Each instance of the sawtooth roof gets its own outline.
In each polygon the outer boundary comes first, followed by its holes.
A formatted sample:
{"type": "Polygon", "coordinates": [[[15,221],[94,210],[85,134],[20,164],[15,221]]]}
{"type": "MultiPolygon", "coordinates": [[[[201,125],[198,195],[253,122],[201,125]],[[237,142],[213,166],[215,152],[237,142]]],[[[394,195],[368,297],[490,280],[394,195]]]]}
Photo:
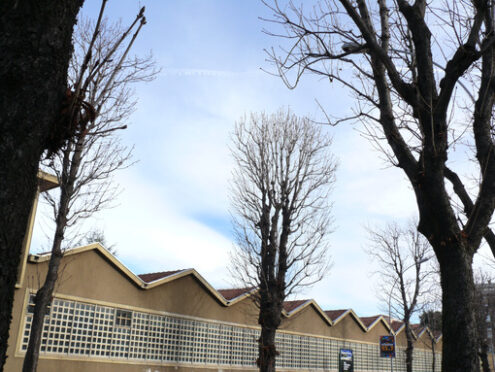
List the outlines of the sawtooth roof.
{"type": "Polygon", "coordinates": [[[143,274],[139,274],[138,277],[147,283],[150,283],[156,280],[157,280],[170,276],[179,272],[183,271],[182,269],[180,270],[167,271],[150,273],[143,274]]]}
{"type": "MultiPolygon", "coordinates": [[[[250,296],[256,290],[251,287],[221,289],[217,290],[210,285],[202,276],[193,269],[172,270],[135,275],[112,254],[99,243],[92,243],[92,244],[72,249],[65,252],[65,256],[73,255],[89,251],[95,251],[104,257],[125,276],[139,287],[144,290],[150,289],[170,282],[183,277],[190,275],[197,279],[210,294],[214,297],[224,306],[229,306],[250,296]]],[[[342,318],[348,315],[353,316],[361,326],[365,333],[380,320],[385,323],[387,327],[391,328],[396,334],[402,330],[404,323],[393,319],[390,323],[387,316],[377,315],[365,317],[358,317],[352,309],[344,309],[323,311],[313,299],[305,299],[286,301],[283,304],[283,311],[285,316],[290,317],[309,306],[313,307],[325,320],[329,326],[332,326],[342,318]]],[[[29,262],[34,263],[47,262],[50,258],[51,254],[48,252],[35,255],[29,255],[29,262]]],[[[415,333],[426,329],[434,336],[437,342],[441,337],[441,333],[432,331],[415,323],[412,328],[415,333]]]]}
{"type": "Polygon", "coordinates": [[[230,301],[231,300],[238,297],[251,292],[255,288],[249,287],[246,287],[242,288],[237,288],[223,289],[219,289],[218,291],[225,299],[230,301]]]}
{"type": "Polygon", "coordinates": [[[349,309],[341,309],[337,310],[326,310],[324,311],[325,313],[332,321],[333,322],[336,320],[345,313],[349,311],[349,309]]]}

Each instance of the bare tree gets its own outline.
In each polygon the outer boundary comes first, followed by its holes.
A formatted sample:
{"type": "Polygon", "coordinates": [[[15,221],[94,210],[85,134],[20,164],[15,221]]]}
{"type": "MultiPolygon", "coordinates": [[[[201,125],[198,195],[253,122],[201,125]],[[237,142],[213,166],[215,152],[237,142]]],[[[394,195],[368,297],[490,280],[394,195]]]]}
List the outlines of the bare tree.
{"type": "Polygon", "coordinates": [[[335,178],[335,162],[328,152],[331,140],[307,119],[298,117],[288,111],[280,111],[270,116],[265,114],[251,115],[249,119],[244,118],[236,126],[233,135],[233,154],[236,165],[233,175],[232,203],[235,216],[236,238],[236,249],[233,259],[233,273],[248,287],[260,288],[257,294],[259,309],[258,323],[261,327],[258,364],[261,371],[274,371],[277,352],[275,346],[275,333],[281,322],[284,299],[298,288],[314,283],[322,278],[327,268],[327,238],[331,223],[328,195],[335,178]]]}
{"type": "MultiPolygon", "coordinates": [[[[128,57],[128,53],[145,22],[144,7],[129,27],[123,28],[120,24],[110,25],[102,18],[107,0],[103,0],[97,22],[81,20],[75,38],[76,50],[73,56],[69,72],[69,79],[73,88],[66,93],[75,97],[80,106],[73,118],[78,129],[73,137],[64,142],[60,151],[48,150],[45,166],[57,175],[60,185],[58,198],[47,193],[45,197],[52,208],[55,227],[48,270],[44,283],[37,292],[35,298],[35,305],[28,347],[24,361],[23,372],[37,370],[44,316],[51,300],[58,274],[59,266],[64,253],[63,244],[69,228],[73,228],[85,219],[109,205],[114,198],[117,189],[112,183],[112,173],[130,165],[131,150],[120,144],[116,131],[125,128],[124,122],[132,112],[136,101],[130,90],[129,84],[142,81],[149,81],[157,74],[151,56],[142,59],[128,57]]],[[[75,110],[69,106],[67,110],[75,110]]]]}
{"type": "Polygon", "coordinates": [[[423,301],[423,305],[421,308],[421,313],[419,317],[421,326],[427,327],[430,337],[429,342],[422,341],[423,345],[431,350],[432,354],[432,372],[435,372],[437,363],[437,347],[438,339],[442,333],[442,313],[441,309],[442,307],[441,300],[442,298],[439,280],[440,276],[440,272],[438,267],[438,263],[435,259],[432,265],[430,260],[430,266],[432,266],[432,281],[431,280],[430,292],[427,297],[427,300],[423,301]]]}
{"type": "Polygon", "coordinates": [[[441,317],[442,319],[441,311],[433,310],[429,309],[425,309],[420,316],[420,323],[422,326],[426,326],[432,331],[441,332],[441,317]]]}
{"type": "Polygon", "coordinates": [[[396,224],[390,224],[382,229],[370,229],[370,236],[371,246],[367,253],[381,266],[378,272],[380,286],[379,290],[385,303],[388,305],[389,319],[393,316],[399,317],[404,323],[407,343],[406,351],[406,372],[412,372],[414,343],[415,340],[411,326],[411,317],[422,309],[423,303],[426,299],[425,294],[430,290],[428,280],[432,273],[425,264],[433,255],[429,242],[417,231],[414,225],[406,229],[400,227],[396,224]],[[409,275],[410,270],[413,274],[409,275]]]}
{"type": "Polygon", "coordinates": [[[494,330],[493,319],[495,315],[495,286],[492,282],[493,279],[489,277],[487,273],[481,271],[476,275],[475,306],[474,304],[476,319],[476,328],[478,344],[478,354],[483,372],[491,372],[488,355],[489,350],[493,348],[493,339],[492,339],[494,330]]]}
{"type": "Polygon", "coordinates": [[[15,286],[23,241],[37,185],[38,164],[42,153],[47,147],[50,134],[58,126],[66,124],[58,119],[65,99],[64,95],[67,87],[67,71],[72,50],[71,37],[77,14],[83,2],[82,0],[66,1],[51,0],[29,1],[4,0],[0,2],[0,157],[0,239],[0,335],[0,370],[4,369],[15,286]]]}
{"type": "Polygon", "coordinates": [[[489,224],[495,207],[495,152],[492,115],[495,99],[492,82],[495,77],[495,36],[492,0],[407,1],[328,0],[320,2],[308,11],[291,3],[282,8],[275,0],[267,4],[273,12],[273,29],[270,34],[282,37],[287,44],[279,52],[273,49],[268,52],[277,73],[289,87],[294,88],[305,73],[314,73],[348,89],[356,98],[355,110],[346,117],[330,121],[334,124],[348,120],[362,120],[364,132],[392,163],[405,173],[414,191],[419,213],[419,230],[429,241],[440,264],[443,311],[443,348],[442,369],[449,372],[470,372],[479,370],[473,306],[474,292],[472,260],[483,238],[490,240],[489,224]],[[475,160],[478,184],[470,187],[468,179],[457,172],[447,161],[459,145],[462,150],[455,153],[459,158],[467,154],[475,160]],[[459,214],[458,205],[463,206],[464,212],[459,214]]]}
{"type": "Polygon", "coordinates": [[[117,249],[115,248],[115,244],[109,244],[106,238],[104,230],[97,228],[93,228],[82,235],[75,245],[85,245],[95,243],[99,243],[104,246],[104,248],[114,255],[117,256],[117,249]]]}
{"type": "Polygon", "coordinates": [[[420,316],[420,325],[427,328],[429,332],[430,338],[429,342],[422,341],[424,346],[430,348],[432,355],[432,372],[436,372],[436,349],[437,339],[441,333],[442,323],[442,315],[441,311],[435,310],[434,304],[431,308],[431,303],[429,303],[426,309],[425,308],[420,316]]]}

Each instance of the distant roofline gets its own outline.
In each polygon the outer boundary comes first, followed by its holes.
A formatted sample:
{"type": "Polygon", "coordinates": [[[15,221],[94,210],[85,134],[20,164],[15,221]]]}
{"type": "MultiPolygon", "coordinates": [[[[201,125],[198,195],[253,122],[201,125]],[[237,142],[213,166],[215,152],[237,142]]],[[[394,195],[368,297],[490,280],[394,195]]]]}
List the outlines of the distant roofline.
{"type": "MultiPolygon", "coordinates": [[[[103,256],[109,261],[125,276],[141,289],[146,290],[151,289],[189,275],[193,276],[220,304],[227,307],[241,301],[257,292],[257,289],[253,289],[229,300],[223,297],[220,291],[214,288],[193,268],[174,271],[170,271],[172,274],[157,279],[150,282],[146,282],[128,268],[118,259],[98,242],[74,248],[66,251],[64,255],[68,256],[94,250],[103,256]]],[[[367,328],[361,320],[352,309],[347,309],[333,321],[320,307],[314,299],[300,300],[300,304],[289,311],[283,310],[282,315],[289,318],[311,305],[316,311],[325,321],[329,326],[333,326],[350,314],[364,331],[368,332],[381,321],[389,331],[393,328],[386,320],[383,315],[376,315],[362,318],[378,317],[367,328]]],[[[45,252],[40,254],[30,254],[27,261],[34,264],[48,261],[51,256],[51,252],[45,252]]],[[[437,342],[442,338],[442,334],[435,338],[434,334],[428,327],[424,327],[419,334],[420,336],[426,329],[433,340],[437,342]]],[[[403,323],[397,332],[391,331],[396,335],[401,332],[404,327],[403,323]]],[[[416,335],[413,329],[413,333],[416,335]]]]}

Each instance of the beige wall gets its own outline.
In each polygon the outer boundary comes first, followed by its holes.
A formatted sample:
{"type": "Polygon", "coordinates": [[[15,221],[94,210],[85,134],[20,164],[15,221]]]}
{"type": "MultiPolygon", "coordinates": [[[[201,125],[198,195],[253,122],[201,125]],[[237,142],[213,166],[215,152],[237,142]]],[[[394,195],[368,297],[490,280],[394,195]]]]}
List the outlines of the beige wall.
{"type": "MultiPolygon", "coordinates": [[[[110,263],[96,249],[64,258],[65,266],[55,290],[57,293],[135,307],[159,311],[163,311],[191,316],[252,325],[256,325],[256,308],[249,300],[241,305],[227,307],[222,304],[192,275],[185,276],[156,287],[148,289],[143,289],[139,287],[110,263]]],[[[28,264],[27,272],[28,278],[26,282],[36,286],[38,276],[44,277],[46,270],[47,262],[36,264],[28,264]]]]}
{"type": "Polygon", "coordinates": [[[328,324],[315,309],[312,305],[308,305],[300,311],[296,313],[289,318],[283,319],[282,323],[279,329],[293,332],[311,334],[325,336],[329,336],[329,328],[328,324]]]}
{"type": "MultiPolygon", "coordinates": [[[[143,289],[134,282],[98,249],[94,249],[64,257],[62,263],[60,277],[55,290],[58,295],[84,300],[107,303],[112,306],[118,306],[172,313],[257,327],[257,316],[258,310],[250,297],[230,306],[226,306],[207,290],[204,284],[191,274],[150,289],[143,289]]],[[[389,334],[384,322],[380,322],[366,333],[351,313],[331,327],[314,306],[310,305],[283,320],[280,330],[377,344],[380,336],[389,334]]],[[[5,371],[20,371],[22,363],[22,355],[15,355],[18,348],[18,336],[23,325],[25,301],[29,289],[36,289],[44,279],[48,261],[37,263],[28,262],[22,287],[16,290],[7,362],[5,371]]],[[[56,360],[43,356],[40,361],[39,372],[66,371],[150,371],[200,371],[197,367],[178,368],[178,366],[163,366],[152,364],[126,364],[118,362],[96,362],[64,359],[56,360]]],[[[399,333],[398,344],[404,343],[399,333]]],[[[208,368],[213,371],[219,368],[208,368]]],[[[425,347],[417,343],[417,347],[425,347]]]]}

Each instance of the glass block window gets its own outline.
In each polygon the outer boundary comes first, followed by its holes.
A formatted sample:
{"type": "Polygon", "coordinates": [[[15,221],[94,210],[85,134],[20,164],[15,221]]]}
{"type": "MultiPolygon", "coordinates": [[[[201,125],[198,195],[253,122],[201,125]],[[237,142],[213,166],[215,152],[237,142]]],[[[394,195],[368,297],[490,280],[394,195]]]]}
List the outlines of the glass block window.
{"type": "Polygon", "coordinates": [[[233,327],[231,334],[232,338],[231,347],[231,351],[230,355],[231,359],[231,364],[236,366],[243,365],[244,343],[244,329],[240,327],[233,327]]]}
{"type": "Polygon", "coordinates": [[[80,355],[89,355],[93,330],[93,325],[96,305],[76,302],[74,307],[73,318],[69,351],[69,354],[80,355]]]}
{"type": "Polygon", "coordinates": [[[258,340],[260,336],[260,330],[256,329],[248,328],[243,328],[243,351],[242,366],[256,366],[256,361],[258,357],[258,340]]]}
{"type": "Polygon", "coordinates": [[[221,335],[221,327],[219,323],[213,323],[208,325],[208,344],[206,360],[207,364],[220,364],[219,356],[221,348],[221,343],[220,339],[221,335]]]}
{"type": "Polygon", "coordinates": [[[27,309],[26,309],[28,313],[32,314],[34,313],[35,303],[35,294],[30,294],[28,300],[27,309]]]}
{"type": "Polygon", "coordinates": [[[177,361],[185,363],[192,363],[193,355],[192,356],[193,349],[193,345],[195,341],[195,321],[187,319],[179,319],[179,326],[177,349],[177,361]]]}
{"type": "MultiPolygon", "coordinates": [[[[120,318],[126,325],[122,327],[130,327],[132,318],[132,325],[130,339],[130,352],[129,357],[133,359],[147,359],[147,350],[149,342],[148,340],[149,326],[149,314],[143,313],[135,313],[133,317],[131,312],[127,312],[130,313],[124,318],[120,318]]],[[[116,321],[119,322],[119,315],[117,315],[116,321]]]]}
{"type": "Polygon", "coordinates": [[[164,317],[158,315],[154,315],[150,314],[148,320],[148,338],[146,359],[150,360],[161,361],[164,353],[164,317]]]}
{"type": "Polygon", "coordinates": [[[115,325],[117,326],[124,327],[131,327],[132,313],[131,311],[123,310],[117,310],[116,313],[115,325]]]}
{"type": "Polygon", "coordinates": [[[61,353],[68,353],[69,351],[71,337],[73,328],[74,310],[74,303],[72,302],[55,299],[51,307],[51,315],[49,319],[45,319],[45,324],[47,324],[48,330],[46,345],[46,352],[61,353]]]}
{"type": "Polygon", "coordinates": [[[207,360],[208,340],[208,323],[204,322],[195,321],[194,341],[192,344],[192,364],[205,364],[207,360]]]}
{"type": "MultiPolygon", "coordinates": [[[[211,366],[256,368],[260,330],[243,326],[171,315],[163,315],[55,298],[44,320],[40,355],[56,355],[60,357],[82,356],[88,358],[122,361],[131,360],[137,361],[174,364],[188,366],[211,366]]],[[[374,372],[390,369],[390,359],[379,358],[379,344],[368,344],[306,335],[292,334],[280,330],[276,335],[276,346],[279,353],[276,362],[278,368],[288,370],[334,371],[338,369],[338,357],[340,348],[349,348],[354,350],[355,370],[374,372]]],[[[414,361],[413,368],[415,372],[431,372],[433,360],[432,351],[417,349],[414,352],[414,361]]],[[[33,296],[28,301],[21,343],[21,351],[26,351],[32,322],[33,296]]],[[[392,361],[395,371],[400,372],[405,371],[405,354],[403,348],[398,348],[396,358],[392,361]]],[[[436,371],[440,370],[441,354],[437,353],[435,357],[436,371]]]]}
{"type": "Polygon", "coordinates": [[[130,327],[125,327],[115,326],[112,335],[111,347],[111,351],[110,356],[117,358],[128,358],[129,356],[130,327]]]}
{"type": "Polygon", "coordinates": [[[164,319],[164,335],[163,344],[164,342],[163,358],[162,360],[169,362],[176,362],[177,347],[179,334],[179,320],[178,318],[166,316],[164,319]]]}
{"type": "Polygon", "coordinates": [[[90,355],[95,356],[103,356],[107,357],[111,355],[112,345],[112,336],[114,332],[115,318],[116,309],[96,305],[94,311],[94,316],[93,329],[91,341],[90,355]]]}
{"type": "MultiPolygon", "coordinates": [[[[35,304],[35,299],[36,295],[33,293],[32,293],[29,295],[27,307],[26,309],[28,313],[33,314],[34,314],[35,304]]],[[[48,315],[50,312],[51,304],[48,304],[48,305],[45,311],[45,315],[48,315]]]]}
{"type": "Polygon", "coordinates": [[[230,364],[231,346],[232,342],[231,338],[233,327],[229,325],[223,325],[222,323],[221,328],[220,339],[220,343],[219,364],[228,365],[230,364]]]}

